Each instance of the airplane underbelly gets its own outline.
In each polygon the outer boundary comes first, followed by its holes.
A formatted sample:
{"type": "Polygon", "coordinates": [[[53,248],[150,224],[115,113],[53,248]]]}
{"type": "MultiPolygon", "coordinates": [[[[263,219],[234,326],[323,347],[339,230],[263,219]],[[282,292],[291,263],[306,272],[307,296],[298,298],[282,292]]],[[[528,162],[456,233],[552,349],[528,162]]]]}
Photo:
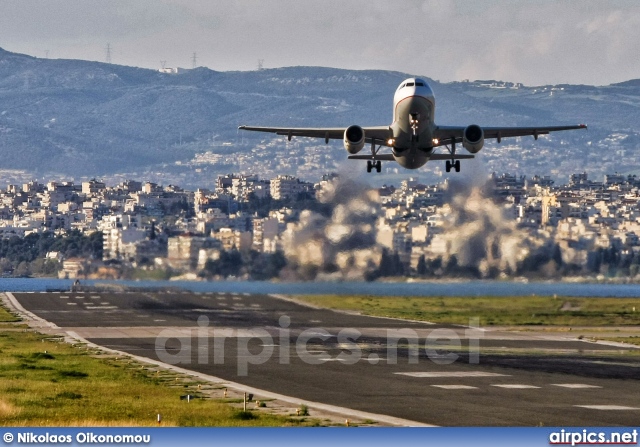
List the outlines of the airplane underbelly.
{"type": "Polygon", "coordinates": [[[393,155],[397,163],[403,167],[407,169],[415,169],[419,168],[425,164],[429,159],[428,155],[425,151],[415,148],[413,148],[400,152],[393,151],[393,155]]]}
{"type": "Polygon", "coordinates": [[[426,98],[413,96],[405,99],[397,103],[395,111],[394,122],[391,127],[394,135],[395,142],[394,146],[400,149],[419,148],[427,149],[431,146],[433,121],[433,104],[426,98]],[[412,119],[414,127],[417,119],[416,131],[412,127],[412,119]]]}
{"type": "Polygon", "coordinates": [[[394,120],[398,130],[407,133],[411,133],[410,117],[413,115],[417,116],[418,120],[418,124],[421,129],[425,129],[428,128],[433,119],[433,104],[425,98],[419,97],[411,97],[399,102],[396,106],[394,120]]]}

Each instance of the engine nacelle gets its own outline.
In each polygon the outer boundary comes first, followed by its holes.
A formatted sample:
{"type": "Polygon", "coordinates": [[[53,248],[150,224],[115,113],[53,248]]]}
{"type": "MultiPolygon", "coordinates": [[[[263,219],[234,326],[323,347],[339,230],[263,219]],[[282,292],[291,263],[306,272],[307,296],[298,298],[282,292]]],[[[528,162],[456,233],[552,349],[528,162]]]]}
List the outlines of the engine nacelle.
{"type": "Polygon", "coordinates": [[[365,143],[365,133],[363,128],[357,125],[352,125],[347,128],[344,133],[343,143],[346,150],[351,154],[355,154],[359,152],[364,147],[365,143]]]}
{"type": "Polygon", "coordinates": [[[481,127],[477,125],[473,124],[468,126],[464,129],[463,136],[463,141],[462,143],[464,148],[471,153],[474,154],[480,151],[484,144],[484,133],[481,127]]]}

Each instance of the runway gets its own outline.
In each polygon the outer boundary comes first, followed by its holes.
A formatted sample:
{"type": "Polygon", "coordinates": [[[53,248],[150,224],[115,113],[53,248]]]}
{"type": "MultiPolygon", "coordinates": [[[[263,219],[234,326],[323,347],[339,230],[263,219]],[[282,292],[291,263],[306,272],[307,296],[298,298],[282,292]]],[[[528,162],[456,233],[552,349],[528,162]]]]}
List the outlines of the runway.
{"type": "Polygon", "coordinates": [[[271,296],[230,293],[173,292],[81,293],[14,293],[15,298],[27,310],[67,331],[74,332],[96,344],[156,360],[179,362],[178,366],[283,395],[429,424],[448,426],[583,426],[636,425],[640,414],[640,356],[637,349],[598,344],[562,336],[543,336],[535,333],[495,331],[362,316],[312,308],[271,296]]]}

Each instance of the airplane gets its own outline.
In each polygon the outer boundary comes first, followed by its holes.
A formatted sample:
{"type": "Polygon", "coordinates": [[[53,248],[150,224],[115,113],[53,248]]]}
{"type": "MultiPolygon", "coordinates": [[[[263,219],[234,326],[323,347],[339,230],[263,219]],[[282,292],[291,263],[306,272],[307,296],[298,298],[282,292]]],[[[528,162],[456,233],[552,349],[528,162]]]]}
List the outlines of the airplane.
{"type": "Polygon", "coordinates": [[[532,136],[537,140],[539,135],[545,135],[551,132],[587,128],[585,124],[563,126],[515,127],[484,127],[474,124],[465,127],[457,126],[442,126],[435,124],[435,99],[432,89],[425,80],[418,78],[410,78],[403,81],[396,90],[394,100],[393,123],[388,126],[364,127],[353,125],[346,128],[302,128],[239,126],[241,130],[273,133],[279,135],[285,135],[290,142],[293,136],[324,138],[327,145],[330,139],[342,139],[345,148],[349,154],[348,158],[367,160],[367,172],[381,172],[381,161],[394,161],[408,169],[418,169],[431,160],[446,160],[446,172],[450,172],[452,168],[460,173],[460,160],[473,158],[482,149],[485,139],[496,139],[499,144],[504,137],[532,136]],[[456,147],[460,143],[470,154],[457,154],[456,147]],[[358,154],[366,144],[370,144],[371,154],[358,154]],[[437,153],[433,150],[439,147],[445,147],[449,153],[437,153]],[[391,147],[391,153],[379,153],[383,147],[391,147]]]}

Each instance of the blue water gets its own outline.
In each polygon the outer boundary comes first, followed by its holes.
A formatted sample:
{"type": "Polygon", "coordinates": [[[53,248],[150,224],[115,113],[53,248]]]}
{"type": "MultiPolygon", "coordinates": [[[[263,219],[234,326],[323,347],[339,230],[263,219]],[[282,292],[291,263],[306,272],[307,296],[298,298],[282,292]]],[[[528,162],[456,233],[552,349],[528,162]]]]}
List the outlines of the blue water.
{"type": "MultiPolygon", "coordinates": [[[[124,286],[154,288],[178,288],[195,292],[225,292],[291,294],[363,294],[383,296],[475,296],[490,295],[494,296],[517,295],[525,296],[536,295],[582,296],[599,297],[640,297],[640,284],[589,284],[538,282],[523,283],[517,282],[473,281],[420,283],[343,282],[339,283],[324,282],[316,283],[278,283],[243,281],[198,282],[180,281],[108,281],[104,280],[88,281],[82,280],[81,285],[119,284],[124,286]]],[[[0,282],[0,291],[45,291],[49,289],[70,289],[73,280],[45,279],[3,278],[0,282]]]]}

